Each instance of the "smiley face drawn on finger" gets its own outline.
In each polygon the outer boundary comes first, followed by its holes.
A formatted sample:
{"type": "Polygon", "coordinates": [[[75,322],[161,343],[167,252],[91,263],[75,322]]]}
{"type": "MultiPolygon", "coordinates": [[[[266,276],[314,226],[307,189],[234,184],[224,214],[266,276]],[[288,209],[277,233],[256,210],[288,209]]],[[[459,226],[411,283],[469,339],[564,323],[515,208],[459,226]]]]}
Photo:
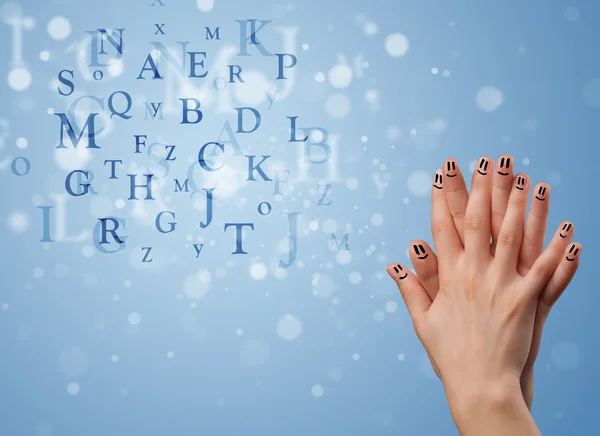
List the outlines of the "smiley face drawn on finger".
{"type": "Polygon", "coordinates": [[[568,254],[567,253],[566,260],[572,262],[573,260],[574,262],[579,251],[579,249],[578,247],[577,249],[575,244],[572,244],[568,254]],[[571,258],[569,257],[570,255],[574,257],[571,258]]]}
{"type": "Polygon", "coordinates": [[[538,192],[535,198],[541,201],[545,201],[546,200],[545,196],[547,191],[547,188],[543,186],[540,186],[538,190],[538,192]]]}
{"type": "Polygon", "coordinates": [[[525,188],[526,182],[526,178],[522,176],[518,176],[517,179],[516,186],[515,186],[517,190],[523,191],[525,188]]]}
{"type": "Polygon", "coordinates": [[[419,244],[419,245],[414,244],[416,245],[413,245],[413,249],[417,255],[417,257],[419,260],[423,260],[427,258],[428,256],[425,249],[423,245],[419,244]]]}
{"type": "Polygon", "coordinates": [[[506,158],[502,157],[500,163],[499,167],[498,174],[504,176],[508,176],[509,174],[509,170],[511,161],[511,157],[506,158]]]}
{"type": "Polygon", "coordinates": [[[567,237],[570,230],[571,230],[572,224],[570,223],[565,223],[562,228],[560,233],[559,234],[560,237],[564,239],[565,238],[567,237]],[[565,233],[564,235],[562,234],[565,233]]]}
{"type": "Polygon", "coordinates": [[[478,173],[485,176],[486,174],[487,176],[487,170],[489,165],[488,161],[484,158],[482,158],[479,164],[479,166],[477,170],[478,173]]]}
{"type": "Polygon", "coordinates": [[[458,174],[456,170],[456,165],[455,161],[448,161],[446,165],[447,167],[447,172],[446,176],[450,178],[456,177],[458,174]]]}
{"type": "MultiPolygon", "coordinates": [[[[402,265],[398,264],[395,267],[394,265],[394,269],[397,274],[400,274],[401,271],[403,271],[402,265]]],[[[405,272],[403,276],[398,276],[399,280],[403,280],[404,279],[409,275],[406,273],[405,272]]]]}
{"type": "Polygon", "coordinates": [[[443,189],[442,182],[442,174],[438,173],[436,173],[435,176],[433,187],[437,189],[443,189]]]}

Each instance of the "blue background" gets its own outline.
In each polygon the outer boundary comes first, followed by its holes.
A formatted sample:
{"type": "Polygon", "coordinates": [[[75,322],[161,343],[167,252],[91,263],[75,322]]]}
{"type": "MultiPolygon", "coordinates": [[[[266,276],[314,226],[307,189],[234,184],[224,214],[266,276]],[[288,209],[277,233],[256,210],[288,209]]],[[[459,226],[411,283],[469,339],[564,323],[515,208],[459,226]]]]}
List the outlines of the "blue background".
{"type": "Polygon", "coordinates": [[[0,6],[0,119],[6,122],[0,129],[1,248],[0,317],[0,433],[7,435],[308,435],[456,435],[440,381],[435,377],[395,286],[383,269],[390,262],[409,262],[406,247],[414,237],[429,240],[429,190],[432,174],[448,155],[456,158],[467,176],[469,165],[482,155],[514,154],[518,170],[553,186],[549,232],[566,218],[576,223],[575,239],[585,246],[578,274],[549,317],[536,367],[534,417],[544,435],[597,434],[598,288],[596,280],[600,117],[600,4],[596,2],[464,0],[242,2],[217,0],[211,11],[202,11],[193,0],[165,1],[167,7],[151,7],[152,0],[60,1],[27,0],[0,6]],[[299,145],[288,143],[288,116],[298,116],[299,126],[320,126],[337,136],[331,159],[339,170],[331,182],[330,207],[318,206],[317,184],[331,178],[326,165],[312,165],[306,180],[289,181],[294,190],[275,196],[272,181],[245,182],[247,164],[243,157],[228,157],[232,172],[208,181],[197,167],[199,187],[216,186],[226,194],[216,201],[214,222],[204,230],[197,225],[205,217],[201,198],[173,192],[173,176],[183,180],[201,145],[216,139],[226,119],[235,125],[234,106],[255,106],[262,114],[261,128],[238,138],[245,154],[266,154],[295,178],[298,174],[299,145]],[[239,43],[238,19],[274,19],[259,35],[269,51],[296,53],[299,62],[284,85],[276,80],[276,60],[253,51],[250,58],[231,56],[230,60],[256,72],[243,91],[229,87],[231,106],[218,108],[212,82],[195,79],[192,86],[206,86],[214,104],[202,97],[204,118],[199,125],[181,125],[178,97],[191,97],[195,92],[178,88],[165,99],[165,81],[135,80],[155,40],[177,49],[176,41],[190,41],[189,51],[208,51],[207,68],[216,70],[216,53],[239,43]],[[60,124],[48,111],[66,112],[76,96],[93,95],[105,99],[117,89],[131,93],[134,103],[131,120],[103,118],[108,131],[97,139],[101,150],[56,150],[60,124]],[[128,201],[128,173],[165,170],[144,154],[135,155],[133,134],[148,134],[149,140],[177,144],[178,161],[167,169],[160,202],[128,201]],[[126,28],[123,69],[95,83],[77,44],[89,46],[88,30],[126,28]],[[127,218],[127,249],[115,254],[103,254],[94,249],[90,233],[101,215],[127,218]],[[66,198],[63,179],[71,169],[91,169],[97,195],[66,198]],[[66,238],[43,245],[41,206],[56,206],[64,200],[64,220],[53,214],[52,233],[62,221],[66,238]],[[298,212],[298,259],[288,270],[276,268],[280,259],[286,260],[287,211],[298,212]],[[30,16],[35,26],[23,32],[22,62],[14,63],[14,39],[7,19],[30,16]],[[224,222],[254,222],[243,244],[249,255],[233,255],[233,229],[223,233],[224,222]],[[58,95],[56,77],[63,68],[74,69],[76,92],[68,98],[58,95]],[[177,212],[177,230],[163,236],[152,225],[160,210],[177,212]],[[144,100],[171,103],[163,121],[143,120],[144,100]],[[393,57],[386,50],[385,38],[402,32],[411,44],[404,56],[393,57]],[[329,232],[348,233],[351,252],[329,250],[329,232]],[[261,92],[267,83],[285,90],[285,96],[270,109],[261,92]],[[31,172],[19,178],[10,169],[10,162],[19,155],[31,160],[31,172]],[[7,78],[13,68],[26,68],[32,75],[19,91],[7,78]],[[109,180],[103,159],[123,159],[119,180],[109,180]],[[221,41],[206,41],[204,26],[221,27],[221,41]],[[269,216],[258,216],[256,206],[268,200],[274,208],[269,216]],[[66,17],[72,30],[49,26],[55,16],[66,17]],[[141,264],[143,246],[153,246],[153,263],[141,264]],[[165,36],[154,35],[154,23],[167,23],[165,36]],[[198,260],[191,244],[206,243],[198,260]],[[285,47],[282,34],[291,35],[285,47]]]}

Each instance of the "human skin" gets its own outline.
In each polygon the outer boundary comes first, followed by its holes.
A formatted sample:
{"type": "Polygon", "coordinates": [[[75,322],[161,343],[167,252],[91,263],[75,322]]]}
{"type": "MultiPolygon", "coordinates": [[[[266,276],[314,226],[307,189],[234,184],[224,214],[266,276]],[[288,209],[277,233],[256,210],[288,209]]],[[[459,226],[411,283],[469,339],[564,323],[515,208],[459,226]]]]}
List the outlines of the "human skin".
{"type": "MultiPolygon", "coordinates": [[[[552,276],[541,295],[538,303],[530,353],[521,377],[521,386],[526,405],[531,409],[534,391],[534,364],[539,351],[544,325],[552,307],[565,290],[575,273],[578,263],[572,264],[562,262],[552,276]]],[[[524,275],[529,271],[542,252],[544,244],[550,201],[550,186],[544,183],[538,183],[532,193],[531,207],[522,239],[517,267],[520,274],[524,275]]],[[[496,162],[492,190],[491,217],[491,236],[490,253],[494,254],[498,242],[500,230],[506,211],[514,179],[514,158],[509,155],[501,155],[496,162]]],[[[445,180],[446,199],[461,242],[464,247],[464,220],[468,198],[468,194],[463,176],[455,159],[449,158],[444,163],[441,169],[445,180]]],[[[431,296],[437,290],[439,281],[437,259],[428,245],[422,241],[413,241],[413,245],[423,246],[431,255],[422,260],[411,251],[411,258],[415,271],[431,296]]],[[[555,261],[559,256],[561,250],[569,246],[575,229],[574,225],[569,221],[564,221],[559,226],[562,244],[556,244],[555,261]]],[[[509,243],[512,241],[502,241],[502,243],[509,243]]],[[[487,170],[492,172],[492,167],[487,170]]]]}
{"type": "Polygon", "coordinates": [[[432,231],[437,257],[425,241],[412,241],[411,258],[418,277],[405,266],[398,264],[389,265],[387,271],[398,285],[411,316],[417,334],[427,352],[436,373],[443,382],[452,415],[462,435],[540,434],[529,412],[533,391],[533,364],[538,351],[544,322],[551,307],[572,278],[578,266],[582,246],[570,242],[573,226],[562,223],[547,249],[542,253],[550,188],[544,185],[536,186],[530,215],[525,228],[525,217],[531,182],[525,174],[514,176],[505,156],[499,159],[496,172],[492,159],[486,157],[479,160],[473,175],[471,194],[467,192],[455,160],[446,161],[443,170],[436,171],[432,191],[432,231]]]}

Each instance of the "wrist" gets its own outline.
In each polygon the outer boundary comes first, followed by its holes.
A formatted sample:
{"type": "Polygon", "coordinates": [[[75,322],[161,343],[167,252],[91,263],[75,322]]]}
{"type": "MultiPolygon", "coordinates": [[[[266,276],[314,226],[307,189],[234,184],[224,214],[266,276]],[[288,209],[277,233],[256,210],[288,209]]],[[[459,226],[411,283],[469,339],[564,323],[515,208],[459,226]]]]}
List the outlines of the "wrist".
{"type": "Polygon", "coordinates": [[[530,414],[521,392],[519,379],[508,378],[494,383],[480,383],[472,387],[466,386],[447,392],[451,414],[462,436],[474,435],[481,436],[490,436],[516,434],[527,436],[540,434],[530,414]]]}

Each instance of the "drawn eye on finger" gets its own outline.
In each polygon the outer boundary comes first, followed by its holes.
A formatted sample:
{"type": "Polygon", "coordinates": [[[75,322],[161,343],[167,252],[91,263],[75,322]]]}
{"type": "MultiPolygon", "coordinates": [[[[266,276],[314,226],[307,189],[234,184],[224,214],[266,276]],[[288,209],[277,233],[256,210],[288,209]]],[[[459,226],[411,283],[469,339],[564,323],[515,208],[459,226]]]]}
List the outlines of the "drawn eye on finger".
{"type": "Polygon", "coordinates": [[[416,253],[417,257],[419,260],[423,260],[427,258],[428,257],[428,253],[426,253],[426,251],[423,245],[419,244],[414,244],[413,247],[414,252],[416,253]]]}
{"type": "Polygon", "coordinates": [[[566,260],[572,262],[576,260],[576,256],[577,256],[580,250],[575,244],[572,244],[568,253],[566,257],[566,260]]]}
{"type": "Polygon", "coordinates": [[[546,199],[547,188],[544,186],[540,186],[535,197],[537,200],[541,201],[545,201],[546,199]]]}
{"type": "Polygon", "coordinates": [[[458,174],[456,170],[456,162],[452,160],[448,160],[446,163],[446,166],[447,172],[446,176],[450,178],[456,177],[458,174]]]}
{"type": "Polygon", "coordinates": [[[520,191],[522,191],[525,189],[526,185],[526,177],[522,176],[518,176],[517,179],[515,188],[520,191]]]}
{"type": "Polygon", "coordinates": [[[510,173],[509,169],[510,169],[511,158],[510,157],[504,158],[506,157],[502,157],[500,161],[499,167],[498,174],[504,176],[508,176],[510,173]]]}
{"type": "Polygon", "coordinates": [[[572,226],[572,224],[570,223],[565,223],[561,229],[559,236],[564,239],[565,238],[566,238],[571,230],[572,226]]]}
{"type": "Polygon", "coordinates": [[[479,166],[477,170],[478,173],[485,176],[486,175],[488,174],[487,171],[489,164],[489,163],[486,158],[482,158],[480,161],[479,166]]]}
{"type": "Polygon", "coordinates": [[[397,264],[397,265],[393,267],[395,272],[398,274],[398,279],[401,280],[405,279],[408,275],[405,271],[404,273],[402,266],[399,264],[397,264]]]}
{"type": "Polygon", "coordinates": [[[437,172],[436,173],[434,177],[434,182],[433,187],[440,190],[443,189],[442,181],[442,174],[437,172]]]}

